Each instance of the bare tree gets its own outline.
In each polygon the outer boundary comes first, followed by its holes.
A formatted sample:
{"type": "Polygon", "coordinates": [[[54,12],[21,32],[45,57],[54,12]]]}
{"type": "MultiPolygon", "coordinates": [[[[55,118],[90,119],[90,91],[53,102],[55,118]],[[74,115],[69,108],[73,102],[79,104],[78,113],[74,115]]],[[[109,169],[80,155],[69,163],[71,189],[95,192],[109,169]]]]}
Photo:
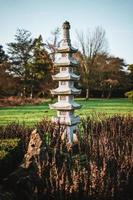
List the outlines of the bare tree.
{"type": "Polygon", "coordinates": [[[50,54],[50,56],[53,62],[55,61],[55,55],[56,51],[59,46],[59,42],[60,44],[59,40],[60,30],[61,29],[57,28],[55,30],[51,32],[52,36],[49,40],[46,41],[45,45],[48,50],[50,54]]]}
{"type": "Polygon", "coordinates": [[[96,27],[94,31],[90,32],[91,31],[88,31],[86,37],[83,32],[79,33],[78,31],[77,34],[79,45],[80,52],[79,55],[79,61],[81,68],[80,72],[81,74],[82,83],[86,90],[86,99],[89,99],[90,94],[91,80],[91,71],[92,71],[95,64],[95,61],[98,54],[105,54],[107,51],[107,42],[105,36],[105,31],[100,27],[96,27]]]}
{"type": "MultiPolygon", "coordinates": [[[[58,27],[53,31],[51,32],[52,36],[51,38],[46,41],[45,46],[48,51],[50,55],[50,57],[52,61],[52,68],[51,73],[54,74],[55,74],[56,70],[55,66],[54,65],[57,48],[59,47],[60,41],[60,37],[59,39],[60,33],[60,29],[58,27]]],[[[53,94],[52,96],[51,94],[51,100],[55,99],[54,98],[53,94]]]]}

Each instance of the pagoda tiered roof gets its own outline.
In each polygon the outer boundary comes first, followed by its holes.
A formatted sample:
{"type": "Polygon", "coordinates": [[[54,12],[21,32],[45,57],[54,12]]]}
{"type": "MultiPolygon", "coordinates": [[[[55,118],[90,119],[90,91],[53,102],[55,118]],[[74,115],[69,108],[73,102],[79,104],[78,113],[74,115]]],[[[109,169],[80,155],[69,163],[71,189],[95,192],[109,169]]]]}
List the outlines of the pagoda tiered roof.
{"type": "Polygon", "coordinates": [[[76,49],[71,46],[65,45],[67,46],[63,45],[61,46],[57,49],[57,53],[75,53],[79,50],[77,49],[76,49]]]}
{"type": "Polygon", "coordinates": [[[77,60],[69,56],[64,56],[66,57],[61,57],[56,61],[58,62],[55,62],[54,66],[62,66],[60,67],[65,66],[78,66],[78,64],[77,60]]]}
{"type": "Polygon", "coordinates": [[[77,75],[71,72],[61,72],[57,74],[52,76],[53,80],[61,81],[62,80],[75,80],[76,81],[80,79],[80,76],[77,75]]]}
{"type": "Polygon", "coordinates": [[[63,94],[70,95],[71,94],[76,95],[81,93],[81,90],[77,89],[74,87],[63,87],[59,86],[58,88],[51,90],[51,94],[56,95],[65,95],[63,94]]]}
{"type": "Polygon", "coordinates": [[[81,106],[75,102],[70,102],[72,103],[68,102],[65,102],[61,101],[63,102],[59,101],[61,102],[57,102],[54,104],[50,104],[50,108],[52,109],[63,110],[72,110],[81,108],[81,106]]]}

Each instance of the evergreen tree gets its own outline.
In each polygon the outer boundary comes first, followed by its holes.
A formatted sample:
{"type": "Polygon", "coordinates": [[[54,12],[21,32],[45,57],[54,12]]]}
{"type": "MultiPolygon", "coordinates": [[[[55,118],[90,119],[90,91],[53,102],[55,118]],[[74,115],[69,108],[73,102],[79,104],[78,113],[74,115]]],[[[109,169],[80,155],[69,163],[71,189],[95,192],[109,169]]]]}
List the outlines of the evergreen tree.
{"type": "Polygon", "coordinates": [[[47,51],[45,49],[43,41],[41,34],[38,38],[34,39],[33,43],[32,56],[31,62],[30,62],[29,66],[30,72],[29,77],[30,83],[29,81],[30,87],[30,96],[33,97],[33,91],[34,91],[39,94],[45,94],[49,93],[50,88],[52,81],[50,71],[51,73],[52,66],[52,62],[47,51]]]}
{"type": "Polygon", "coordinates": [[[33,41],[31,37],[31,33],[29,31],[22,29],[18,29],[16,34],[15,37],[15,42],[12,42],[8,44],[8,52],[10,56],[11,66],[10,70],[14,75],[15,77],[19,77],[21,81],[23,87],[22,93],[24,97],[26,94],[26,88],[28,79],[29,71],[29,62],[31,58],[31,52],[33,45],[33,41]]]}
{"type": "Polygon", "coordinates": [[[37,38],[33,39],[30,32],[26,30],[22,29],[18,29],[16,34],[15,37],[15,42],[9,43],[8,46],[8,51],[10,56],[11,64],[11,69],[10,69],[14,76],[19,78],[21,82],[23,90],[21,91],[24,97],[25,96],[29,96],[29,94],[32,99],[33,95],[33,90],[35,95],[35,93],[45,93],[42,91],[45,87],[45,92],[47,89],[47,93],[48,92],[51,81],[50,71],[52,64],[51,60],[46,50],[45,51],[43,40],[41,35],[37,38]]]}
{"type": "Polygon", "coordinates": [[[4,46],[0,45],[0,95],[1,97],[6,96],[13,95],[16,91],[16,79],[12,76],[13,75],[9,73],[10,65],[8,58],[8,54],[7,56],[4,50],[3,51],[3,47],[4,46]]]}

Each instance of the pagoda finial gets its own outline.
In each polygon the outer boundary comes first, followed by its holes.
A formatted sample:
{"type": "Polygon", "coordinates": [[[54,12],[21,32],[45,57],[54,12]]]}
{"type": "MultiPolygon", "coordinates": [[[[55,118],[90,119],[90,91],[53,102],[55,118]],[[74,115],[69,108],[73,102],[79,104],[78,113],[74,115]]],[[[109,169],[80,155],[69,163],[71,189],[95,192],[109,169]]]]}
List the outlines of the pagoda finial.
{"type": "Polygon", "coordinates": [[[70,34],[69,33],[70,27],[70,23],[67,21],[66,20],[63,24],[63,45],[67,46],[65,45],[70,46],[71,46],[70,34]]]}
{"type": "Polygon", "coordinates": [[[63,29],[70,29],[70,23],[67,21],[66,20],[63,24],[63,29]]]}

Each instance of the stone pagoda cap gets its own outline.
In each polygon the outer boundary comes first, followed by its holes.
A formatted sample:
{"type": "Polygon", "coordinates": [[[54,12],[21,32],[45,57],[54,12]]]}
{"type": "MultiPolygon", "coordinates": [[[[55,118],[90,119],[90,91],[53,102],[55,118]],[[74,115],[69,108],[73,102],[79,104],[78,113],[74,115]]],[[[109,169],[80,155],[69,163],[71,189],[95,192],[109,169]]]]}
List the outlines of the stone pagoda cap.
{"type": "Polygon", "coordinates": [[[57,50],[58,53],[74,53],[78,51],[78,50],[72,47],[71,45],[70,34],[69,29],[70,31],[70,23],[67,21],[64,22],[62,28],[63,26],[63,39],[60,46],[57,50]]]}
{"type": "Polygon", "coordinates": [[[63,29],[70,29],[70,23],[67,21],[66,20],[63,24],[63,29]]]}
{"type": "Polygon", "coordinates": [[[80,78],[81,77],[71,72],[65,72],[67,73],[61,72],[55,75],[52,75],[53,80],[61,81],[62,80],[73,80],[78,81],[80,78]]]}
{"type": "Polygon", "coordinates": [[[72,57],[68,56],[64,56],[66,57],[62,57],[57,60],[54,65],[55,66],[60,66],[58,67],[63,66],[71,66],[69,67],[74,66],[78,66],[79,65],[77,61],[77,60],[72,57]]]}
{"type": "Polygon", "coordinates": [[[81,93],[81,90],[77,89],[74,87],[68,88],[70,87],[60,87],[62,86],[59,87],[55,89],[51,90],[51,94],[56,95],[65,95],[63,94],[68,95],[69,95],[73,94],[74,96],[74,94],[77,95],[81,93]]]}
{"type": "Polygon", "coordinates": [[[57,102],[54,104],[50,104],[50,108],[53,109],[64,110],[68,111],[66,110],[72,110],[81,108],[81,106],[75,102],[70,102],[72,103],[68,102],[65,102],[61,101],[63,102],[59,101],[61,102],[57,102]]]}

